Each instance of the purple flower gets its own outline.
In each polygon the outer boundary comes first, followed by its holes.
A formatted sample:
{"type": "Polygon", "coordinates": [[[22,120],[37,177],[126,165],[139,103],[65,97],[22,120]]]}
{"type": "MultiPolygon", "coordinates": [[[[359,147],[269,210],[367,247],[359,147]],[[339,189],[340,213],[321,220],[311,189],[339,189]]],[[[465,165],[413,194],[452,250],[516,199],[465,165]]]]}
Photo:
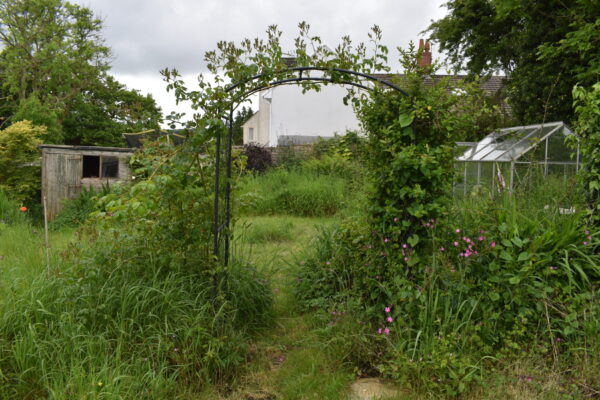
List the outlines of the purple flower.
{"type": "Polygon", "coordinates": [[[385,307],[384,310],[386,313],[390,313],[391,309],[391,307],[387,306],[389,307],[385,307]]]}
{"type": "Polygon", "coordinates": [[[385,335],[389,335],[390,331],[389,328],[386,327],[384,330],[385,335]]]}
{"type": "Polygon", "coordinates": [[[391,240],[389,238],[384,238],[384,243],[387,243],[391,240]]]}
{"type": "Polygon", "coordinates": [[[392,321],[393,323],[393,318],[390,316],[389,315],[386,319],[387,321],[391,323],[392,321]]]}

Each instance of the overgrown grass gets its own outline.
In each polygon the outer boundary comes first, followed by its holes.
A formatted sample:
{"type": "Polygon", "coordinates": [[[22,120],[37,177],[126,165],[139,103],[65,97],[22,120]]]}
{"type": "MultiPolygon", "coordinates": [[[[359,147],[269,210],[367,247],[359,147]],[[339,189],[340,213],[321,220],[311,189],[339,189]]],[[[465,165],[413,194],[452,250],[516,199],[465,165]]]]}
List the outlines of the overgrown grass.
{"type": "Polygon", "coordinates": [[[245,214],[254,215],[278,215],[317,216],[329,216],[333,215],[343,208],[347,193],[345,182],[342,178],[324,175],[308,174],[298,170],[274,169],[262,175],[246,177],[240,184],[239,191],[240,211],[245,214]]]}

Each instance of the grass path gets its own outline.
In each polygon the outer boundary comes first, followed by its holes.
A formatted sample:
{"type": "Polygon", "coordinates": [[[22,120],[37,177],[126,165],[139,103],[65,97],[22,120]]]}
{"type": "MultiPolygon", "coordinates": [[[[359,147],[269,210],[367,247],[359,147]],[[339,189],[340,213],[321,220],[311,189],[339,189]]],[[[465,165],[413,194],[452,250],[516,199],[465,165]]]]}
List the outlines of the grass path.
{"type": "Polygon", "coordinates": [[[298,309],[290,289],[294,260],[299,257],[318,232],[318,227],[330,225],[336,221],[332,218],[314,218],[267,216],[260,217],[246,217],[238,221],[236,234],[241,236],[241,241],[234,250],[237,255],[246,257],[265,270],[272,278],[275,301],[276,320],[273,328],[259,335],[251,350],[251,358],[245,373],[241,375],[235,383],[233,392],[225,395],[210,391],[203,395],[202,399],[255,400],[280,399],[347,399],[346,389],[354,377],[328,350],[319,337],[317,321],[313,316],[301,313],[298,309]]]}

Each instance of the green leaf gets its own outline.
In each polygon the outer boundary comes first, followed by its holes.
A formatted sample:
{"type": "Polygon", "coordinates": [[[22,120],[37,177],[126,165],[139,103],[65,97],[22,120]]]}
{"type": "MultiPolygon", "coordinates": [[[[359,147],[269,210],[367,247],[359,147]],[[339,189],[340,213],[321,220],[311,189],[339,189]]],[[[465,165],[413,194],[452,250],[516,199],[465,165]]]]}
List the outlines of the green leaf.
{"type": "Polygon", "coordinates": [[[509,279],[509,283],[515,285],[519,284],[521,280],[521,278],[517,276],[513,276],[513,277],[509,279]]]}
{"type": "Polygon", "coordinates": [[[507,261],[513,261],[514,259],[511,254],[503,250],[500,255],[500,258],[507,261]]]}
{"type": "Polygon", "coordinates": [[[412,115],[408,114],[401,114],[398,119],[398,121],[401,127],[404,128],[410,126],[413,122],[414,117],[412,115]]]}
{"type": "Polygon", "coordinates": [[[528,260],[531,256],[532,255],[527,252],[521,252],[518,257],[518,261],[523,261],[528,260]]]}

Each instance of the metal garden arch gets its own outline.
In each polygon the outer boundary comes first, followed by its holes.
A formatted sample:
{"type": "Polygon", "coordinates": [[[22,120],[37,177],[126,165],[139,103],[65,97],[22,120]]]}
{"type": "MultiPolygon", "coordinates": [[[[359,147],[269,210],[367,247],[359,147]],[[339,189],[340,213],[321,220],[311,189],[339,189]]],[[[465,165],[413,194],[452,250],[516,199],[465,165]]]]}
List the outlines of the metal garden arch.
{"type": "MultiPolygon", "coordinates": [[[[329,69],[317,67],[292,67],[278,73],[298,73],[298,76],[274,81],[262,85],[258,85],[238,95],[232,100],[227,117],[228,123],[227,141],[225,150],[226,164],[226,180],[224,201],[225,205],[224,215],[221,219],[221,170],[221,134],[217,135],[216,142],[215,194],[213,216],[213,254],[217,260],[222,257],[224,265],[228,265],[229,260],[231,234],[230,230],[231,214],[231,180],[233,133],[233,113],[238,106],[251,95],[273,87],[303,82],[328,83],[353,86],[365,90],[373,90],[373,88],[348,79],[337,80],[331,77],[323,76],[319,77],[303,76],[303,74],[312,71],[325,72],[334,72],[347,77],[354,77],[371,81],[401,93],[405,96],[409,96],[405,91],[393,84],[374,76],[350,70],[335,68],[329,69]],[[221,244],[223,240],[223,253],[221,256],[221,244]]],[[[225,93],[230,93],[241,86],[260,79],[268,75],[263,73],[251,77],[243,81],[230,85],[225,89],[225,93]]]]}

